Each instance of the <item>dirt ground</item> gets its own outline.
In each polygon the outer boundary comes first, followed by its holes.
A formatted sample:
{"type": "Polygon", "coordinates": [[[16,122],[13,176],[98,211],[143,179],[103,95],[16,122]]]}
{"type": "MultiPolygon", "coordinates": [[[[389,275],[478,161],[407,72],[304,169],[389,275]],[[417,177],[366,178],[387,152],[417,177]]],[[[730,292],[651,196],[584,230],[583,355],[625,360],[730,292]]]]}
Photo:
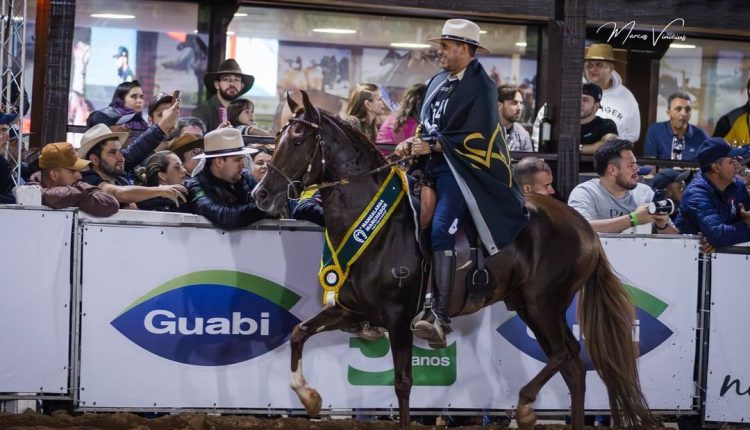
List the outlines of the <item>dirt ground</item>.
{"type": "MultiPolygon", "coordinates": [[[[205,414],[188,413],[163,416],[158,418],[148,419],[129,413],[90,413],[72,416],[63,411],[53,412],[51,416],[28,410],[20,414],[0,413],[0,429],[5,430],[168,430],[246,430],[265,429],[298,430],[389,430],[398,428],[397,423],[386,421],[365,422],[348,419],[332,419],[312,420],[297,418],[266,419],[243,415],[209,416],[205,414]]],[[[450,427],[462,430],[476,430],[485,429],[498,430],[507,428],[499,424],[484,428],[480,425],[456,427],[450,427]]],[[[412,430],[442,429],[446,427],[429,426],[418,424],[412,424],[412,430]]],[[[536,428],[547,430],[562,430],[566,426],[558,425],[544,425],[536,428]]]]}

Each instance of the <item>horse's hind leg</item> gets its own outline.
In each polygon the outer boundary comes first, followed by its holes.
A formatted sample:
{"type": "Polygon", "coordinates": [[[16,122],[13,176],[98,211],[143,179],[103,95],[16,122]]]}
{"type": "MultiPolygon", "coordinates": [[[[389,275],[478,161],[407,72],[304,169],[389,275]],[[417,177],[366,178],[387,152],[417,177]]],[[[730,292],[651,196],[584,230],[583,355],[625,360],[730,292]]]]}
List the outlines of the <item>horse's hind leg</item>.
{"type": "Polygon", "coordinates": [[[326,307],[315,316],[297,325],[293,330],[290,341],[291,347],[291,367],[290,386],[296,393],[307,412],[311,416],[318,416],[322,405],[322,399],[318,391],[307,384],[304,378],[302,368],[302,356],[304,343],[313,335],[322,331],[337,329],[342,320],[342,314],[341,309],[334,307],[326,307]]]}
{"type": "MultiPolygon", "coordinates": [[[[575,365],[568,364],[578,353],[578,346],[569,344],[570,340],[576,341],[565,323],[564,312],[553,312],[538,306],[517,311],[519,315],[533,332],[538,342],[548,358],[548,362],[536,376],[520,390],[516,416],[517,424],[522,430],[533,429],[536,419],[533,407],[533,403],[542,387],[559,371],[564,368],[569,377],[574,377],[573,372],[575,365]]],[[[569,385],[575,412],[576,404],[580,402],[580,413],[574,412],[572,426],[577,429],[582,428],[583,398],[583,390],[585,390],[585,381],[578,381],[582,383],[575,389],[569,385]]]]}

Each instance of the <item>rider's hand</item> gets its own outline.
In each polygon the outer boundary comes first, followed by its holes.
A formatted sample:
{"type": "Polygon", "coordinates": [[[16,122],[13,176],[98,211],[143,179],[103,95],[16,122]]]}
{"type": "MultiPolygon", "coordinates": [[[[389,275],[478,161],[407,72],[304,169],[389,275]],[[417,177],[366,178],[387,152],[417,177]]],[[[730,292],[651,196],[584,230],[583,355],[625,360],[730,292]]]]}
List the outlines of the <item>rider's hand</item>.
{"type": "Polygon", "coordinates": [[[411,149],[412,153],[419,155],[425,155],[430,154],[431,150],[429,146],[428,142],[421,139],[415,138],[411,149]]]}
{"type": "Polygon", "coordinates": [[[394,150],[394,152],[397,156],[402,157],[407,156],[411,154],[411,146],[412,138],[403,141],[398,144],[394,150]]]}

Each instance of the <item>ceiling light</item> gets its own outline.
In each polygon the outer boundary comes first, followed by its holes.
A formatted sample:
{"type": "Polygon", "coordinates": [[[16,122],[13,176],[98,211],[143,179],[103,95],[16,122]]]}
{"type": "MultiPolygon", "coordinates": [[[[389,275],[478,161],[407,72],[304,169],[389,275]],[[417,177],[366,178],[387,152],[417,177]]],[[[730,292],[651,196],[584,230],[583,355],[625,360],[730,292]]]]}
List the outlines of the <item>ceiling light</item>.
{"type": "Polygon", "coordinates": [[[227,30],[226,35],[229,36],[235,35],[235,32],[233,31],[228,31],[227,30]]]}
{"type": "Polygon", "coordinates": [[[311,30],[314,32],[320,33],[339,34],[354,34],[358,31],[352,29],[348,29],[328,28],[316,28],[311,30]]]}
{"type": "Polygon", "coordinates": [[[527,47],[527,42],[516,42],[515,45],[519,47],[527,47]]]}
{"type": "Polygon", "coordinates": [[[246,17],[249,15],[246,13],[238,12],[234,14],[234,17],[246,17]]]}
{"type": "Polygon", "coordinates": [[[133,15],[126,14],[104,13],[97,13],[89,15],[94,18],[115,19],[133,19],[136,17],[133,15]]]}
{"type": "Polygon", "coordinates": [[[485,30],[480,30],[480,34],[485,34],[488,32],[485,30]]]}
{"type": "Polygon", "coordinates": [[[689,49],[696,48],[696,45],[690,44],[683,44],[677,43],[673,43],[669,45],[671,48],[682,49],[689,49]]]}
{"type": "Polygon", "coordinates": [[[396,42],[392,43],[390,43],[390,46],[398,48],[417,49],[423,49],[432,47],[432,45],[420,43],[397,42],[396,42]]]}

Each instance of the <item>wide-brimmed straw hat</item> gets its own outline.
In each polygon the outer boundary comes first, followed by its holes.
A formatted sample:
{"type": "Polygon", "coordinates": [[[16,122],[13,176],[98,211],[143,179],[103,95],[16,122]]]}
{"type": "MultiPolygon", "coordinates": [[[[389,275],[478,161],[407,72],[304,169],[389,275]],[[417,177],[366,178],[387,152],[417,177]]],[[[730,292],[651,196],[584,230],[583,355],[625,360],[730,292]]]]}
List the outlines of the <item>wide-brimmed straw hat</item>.
{"type": "Polygon", "coordinates": [[[117,139],[124,145],[128,137],[129,133],[125,132],[112,132],[110,128],[106,125],[102,123],[95,125],[86,131],[82,137],[78,153],[81,159],[87,159],[88,154],[93,147],[100,142],[110,139],[117,139]]]}
{"type": "Polygon", "coordinates": [[[204,143],[204,153],[195,156],[194,159],[210,158],[249,154],[257,153],[257,149],[245,147],[241,134],[238,129],[230,128],[221,128],[210,132],[205,135],[203,139],[204,143]]]}
{"type": "Polygon", "coordinates": [[[214,88],[213,82],[219,79],[222,74],[230,74],[239,75],[242,80],[243,86],[239,93],[241,95],[250,90],[253,85],[255,79],[253,75],[244,74],[236,60],[230,58],[222,62],[219,66],[218,70],[214,72],[207,72],[204,76],[204,85],[207,89],[208,93],[212,95],[216,93],[216,88],[214,88]]]}
{"type": "Polygon", "coordinates": [[[611,45],[604,43],[597,43],[590,45],[586,50],[584,60],[604,61],[611,62],[622,62],[616,59],[614,55],[614,50],[611,45]]]}
{"type": "Polygon", "coordinates": [[[467,43],[476,47],[478,52],[483,53],[491,53],[488,49],[480,44],[480,28],[478,25],[471,21],[463,19],[448,19],[445,23],[442,30],[441,36],[428,39],[429,42],[434,43],[438,43],[442,40],[450,40],[467,43]]]}

